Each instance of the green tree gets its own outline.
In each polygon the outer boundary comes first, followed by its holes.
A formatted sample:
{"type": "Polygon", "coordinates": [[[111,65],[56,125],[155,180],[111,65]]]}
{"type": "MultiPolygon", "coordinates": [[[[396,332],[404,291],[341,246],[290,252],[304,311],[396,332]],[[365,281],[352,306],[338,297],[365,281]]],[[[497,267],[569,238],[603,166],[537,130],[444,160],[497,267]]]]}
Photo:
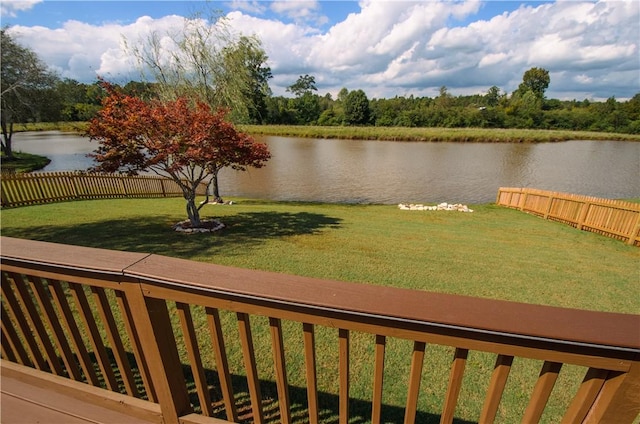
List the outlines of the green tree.
{"type": "Polygon", "coordinates": [[[296,97],[292,103],[296,111],[297,121],[298,124],[314,124],[319,118],[321,112],[320,107],[320,102],[317,95],[312,92],[317,91],[315,80],[315,77],[305,74],[304,76],[300,76],[295,83],[286,88],[287,91],[293,93],[296,97]]]}
{"type": "Polygon", "coordinates": [[[497,106],[499,103],[501,97],[500,92],[500,88],[494,85],[488,89],[487,93],[485,97],[487,105],[493,107],[497,106]]]}
{"type": "MultiPolygon", "coordinates": [[[[266,99],[272,94],[268,82],[272,77],[271,69],[266,64],[268,58],[261,46],[261,42],[257,38],[251,37],[241,36],[237,43],[231,45],[225,48],[224,53],[225,67],[229,69],[235,69],[244,70],[246,79],[246,87],[243,95],[246,100],[247,110],[248,123],[262,123],[266,121],[267,110],[266,99]]],[[[244,116],[239,116],[235,120],[240,122],[244,116]]],[[[234,111],[232,110],[231,114],[233,119],[234,111]]]]}
{"type": "Polygon", "coordinates": [[[369,101],[364,91],[362,90],[356,90],[348,93],[344,101],[344,116],[345,122],[349,125],[364,125],[368,123],[370,118],[370,112],[369,101]]]}
{"type": "Polygon", "coordinates": [[[524,96],[527,91],[531,91],[537,98],[542,99],[544,98],[544,94],[550,83],[550,77],[547,69],[534,67],[524,73],[522,82],[519,86],[517,91],[524,96]]]}
{"type": "Polygon", "coordinates": [[[169,31],[163,34],[154,32],[145,39],[132,43],[127,43],[128,49],[137,60],[143,79],[153,82],[159,98],[164,101],[168,101],[183,97],[206,103],[213,109],[223,107],[231,110],[233,119],[240,122],[248,122],[251,118],[251,110],[255,108],[253,101],[256,89],[263,90],[264,79],[268,79],[270,72],[266,73],[264,63],[268,60],[257,37],[237,37],[229,29],[224,18],[218,13],[214,13],[206,19],[200,13],[184,20],[184,24],[180,31],[169,31]],[[174,47],[170,49],[165,48],[168,39],[174,47]],[[261,80],[255,81],[258,76],[261,80]]]}
{"type": "Polygon", "coordinates": [[[41,101],[45,97],[43,93],[49,93],[58,80],[58,76],[48,70],[46,66],[33,51],[20,45],[14,41],[5,28],[0,31],[0,74],[1,96],[0,124],[2,133],[1,148],[7,159],[13,158],[12,139],[14,123],[25,122],[30,119],[37,120],[43,110],[42,106],[48,106],[41,101]]]}
{"type": "Polygon", "coordinates": [[[293,93],[297,97],[301,97],[305,94],[310,94],[314,91],[317,91],[315,77],[306,74],[303,76],[299,76],[298,80],[287,88],[286,91],[293,93]]]}

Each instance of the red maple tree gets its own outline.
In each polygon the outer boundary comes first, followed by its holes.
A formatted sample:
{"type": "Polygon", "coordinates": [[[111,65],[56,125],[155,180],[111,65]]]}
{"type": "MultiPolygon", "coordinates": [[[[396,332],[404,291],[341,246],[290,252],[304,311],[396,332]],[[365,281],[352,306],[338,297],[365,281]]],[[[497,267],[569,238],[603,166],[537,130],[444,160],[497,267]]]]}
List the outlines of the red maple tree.
{"type": "Polygon", "coordinates": [[[187,214],[192,227],[201,227],[199,211],[206,202],[196,205],[196,190],[201,183],[206,182],[212,184],[216,201],[221,201],[217,181],[219,171],[226,166],[243,171],[250,167],[261,168],[271,156],[265,144],[255,142],[252,137],[237,130],[232,123],[226,120],[226,110],[213,111],[204,103],[191,104],[186,98],[168,102],[153,101],[147,102],[139,98],[125,95],[111,85],[104,83],[109,95],[103,100],[102,109],[91,122],[87,131],[90,138],[99,142],[99,146],[92,156],[99,163],[93,170],[107,172],[121,172],[134,175],[141,171],[150,171],[174,181],[180,186],[187,204],[187,214]]]}

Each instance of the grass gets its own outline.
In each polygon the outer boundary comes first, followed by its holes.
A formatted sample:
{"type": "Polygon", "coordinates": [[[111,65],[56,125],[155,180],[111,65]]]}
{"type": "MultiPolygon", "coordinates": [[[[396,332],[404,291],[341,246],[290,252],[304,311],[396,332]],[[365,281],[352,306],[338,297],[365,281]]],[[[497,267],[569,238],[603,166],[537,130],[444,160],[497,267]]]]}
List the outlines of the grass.
{"type": "Polygon", "coordinates": [[[43,156],[20,152],[13,152],[13,158],[9,160],[3,153],[1,157],[1,166],[2,172],[10,172],[17,173],[30,172],[36,170],[42,169],[51,162],[51,160],[43,156]]]}
{"type": "Polygon", "coordinates": [[[228,228],[211,236],[190,236],[171,233],[169,226],[185,216],[183,199],[122,199],[61,203],[2,210],[2,235],[112,249],[146,252],[228,265],[339,280],[360,282],[558,306],[606,311],[637,313],[640,309],[638,274],[639,250],[618,241],[494,205],[476,205],[474,213],[403,211],[388,205],[355,205],[277,202],[237,199],[232,206],[205,206],[203,215],[221,218],[228,228]]]}
{"type": "Polygon", "coordinates": [[[470,142],[552,142],[572,140],[615,140],[640,141],[640,135],[584,131],[555,130],[515,129],[467,128],[419,128],[397,127],[350,127],[328,126],[258,125],[243,125],[242,130],[254,135],[265,135],[316,138],[382,140],[470,142]]]}
{"type": "MultiPolygon", "coordinates": [[[[60,203],[2,210],[2,235],[113,249],[153,253],[215,263],[316,277],[558,306],[614,312],[636,313],[640,312],[640,287],[638,280],[640,249],[615,240],[493,205],[473,206],[475,213],[402,211],[394,206],[294,203],[234,199],[233,206],[205,206],[203,215],[221,218],[228,228],[212,235],[186,235],[170,232],[170,225],[184,217],[184,205],[182,199],[125,199],[60,203]]],[[[437,422],[447,382],[452,348],[428,345],[425,359],[418,422],[437,422]]],[[[389,340],[385,370],[385,419],[391,422],[401,421],[410,363],[411,341],[389,340]]],[[[364,399],[370,398],[374,343],[368,334],[351,334],[352,422],[366,422],[371,407],[364,399]]],[[[324,422],[334,422],[337,386],[337,330],[320,327],[316,333],[320,400],[324,422]]],[[[463,422],[477,420],[495,356],[480,352],[471,352],[456,416],[463,422]]],[[[498,422],[518,422],[542,363],[517,358],[500,408],[498,422]]],[[[283,323],[292,402],[296,409],[305,409],[304,363],[298,348],[302,343],[299,325],[283,323]]],[[[263,317],[252,317],[252,326],[264,396],[275,398],[268,323],[263,317]]],[[[558,422],[560,411],[572,397],[585,370],[569,366],[564,368],[542,422],[558,422]]],[[[243,380],[242,359],[234,315],[226,312],[221,316],[228,332],[228,353],[240,396],[246,396],[243,380]]],[[[200,310],[194,311],[196,331],[203,332],[207,325],[200,310]]],[[[212,357],[205,356],[205,367],[215,369],[212,357]]],[[[204,341],[201,352],[211,352],[210,341],[204,341]]]]}
{"type": "MultiPolygon", "coordinates": [[[[342,139],[352,139],[406,141],[439,141],[462,142],[552,142],[572,140],[611,140],[640,141],[640,134],[630,134],[584,131],[555,130],[515,129],[468,128],[439,128],[380,127],[368,126],[364,127],[342,126],[269,125],[240,125],[239,128],[253,135],[266,135],[311,138],[342,139]]],[[[85,133],[88,122],[58,122],[56,123],[37,123],[15,124],[15,131],[46,131],[57,130],[67,132],[85,133]]]]}

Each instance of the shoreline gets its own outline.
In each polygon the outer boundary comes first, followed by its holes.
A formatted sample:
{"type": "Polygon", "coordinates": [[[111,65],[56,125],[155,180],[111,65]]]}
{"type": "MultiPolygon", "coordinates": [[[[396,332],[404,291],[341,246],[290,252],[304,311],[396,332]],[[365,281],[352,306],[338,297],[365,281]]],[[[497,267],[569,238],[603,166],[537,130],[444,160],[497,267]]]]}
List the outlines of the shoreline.
{"type": "MultiPolygon", "coordinates": [[[[253,136],[270,136],[329,139],[420,142],[457,142],[480,143],[527,143],[558,142],[574,140],[634,141],[640,143],[640,134],[629,134],[588,131],[523,129],[509,128],[452,128],[430,127],[383,127],[365,126],[361,127],[345,126],[309,126],[287,125],[251,125],[237,124],[239,129],[253,136]]],[[[39,131],[47,131],[56,130],[66,132],[83,133],[87,127],[88,122],[60,122],[58,123],[40,123],[16,124],[14,132],[39,131]]]]}
{"type": "Polygon", "coordinates": [[[640,135],[633,134],[609,133],[588,131],[546,130],[487,128],[445,128],[423,127],[419,128],[401,127],[361,127],[307,126],[249,125],[238,125],[240,129],[254,136],[275,136],[326,139],[396,141],[427,142],[470,142],[493,143],[524,143],[557,142],[573,140],[635,141],[640,141],[640,135]]]}

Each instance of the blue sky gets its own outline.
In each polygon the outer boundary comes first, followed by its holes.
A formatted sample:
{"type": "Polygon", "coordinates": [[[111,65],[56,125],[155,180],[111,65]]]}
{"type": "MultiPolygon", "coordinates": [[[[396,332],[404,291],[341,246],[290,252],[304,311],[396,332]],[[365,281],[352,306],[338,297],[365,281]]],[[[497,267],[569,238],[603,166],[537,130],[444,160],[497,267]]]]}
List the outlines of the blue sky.
{"type": "MultiPolygon", "coordinates": [[[[31,9],[17,13],[13,16],[2,16],[2,25],[44,26],[52,29],[59,28],[68,20],[75,20],[97,25],[116,22],[124,24],[132,23],[141,16],[147,15],[153,18],[159,18],[174,14],[182,16],[189,16],[200,9],[204,1],[147,0],[129,1],[120,0],[100,1],[72,0],[74,1],[45,0],[35,4],[31,9]]],[[[492,0],[484,2],[477,14],[462,20],[452,19],[450,25],[463,25],[473,21],[482,19],[487,20],[496,15],[515,10],[524,5],[536,6],[549,1],[531,1],[525,2],[492,0]]],[[[320,12],[329,19],[327,23],[320,26],[325,29],[342,20],[350,13],[357,13],[360,9],[358,2],[350,0],[346,1],[332,0],[320,2],[320,12]]],[[[296,20],[283,14],[273,12],[268,6],[270,1],[255,2],[264,9],[263,13],[251,13],[257,16],[261,16],[267,19],[277,19],[290,23],[296,20]]],[[[225,1],[210,1],[209,4],[225,13],[237,10],[248,10],[240,6],[241,2],[225,1]]]]}
{"type": "Polygon", "coordinates": [[[564,99],[605,99],[612,96],[622,100],[640,92],[640,4],[637,0],[589,1],[572,0],[522,2],[518,1],[442,0],[415,1],[393,0],[331,1],[154,1],[20,1],[2,0],[2,26],[10,25],[10,33],[20,43],[32,49],[61,76],[89,83],[99,75],[117,81],[135,78],[138,74],[122,46],[123,38],[133,43],[152,31],[162,33],[179,27],[182,21],[207,6],[221,10],[236,31],[249,35],[256,35],[262,40],[274,77],[270,84],[275,95],[286,95],[286,87],[303,74],[315,75],[320,95],[326,92],[336,95],[341,88],[363,89],[370,98],[400,95],[433,96],[445,85],[453,95],[483,93],[494,84],[508,94],[517,87],[525,71],[532,67],[542,67],[550,71],[552,81],[546,96],[564,99]]]}

